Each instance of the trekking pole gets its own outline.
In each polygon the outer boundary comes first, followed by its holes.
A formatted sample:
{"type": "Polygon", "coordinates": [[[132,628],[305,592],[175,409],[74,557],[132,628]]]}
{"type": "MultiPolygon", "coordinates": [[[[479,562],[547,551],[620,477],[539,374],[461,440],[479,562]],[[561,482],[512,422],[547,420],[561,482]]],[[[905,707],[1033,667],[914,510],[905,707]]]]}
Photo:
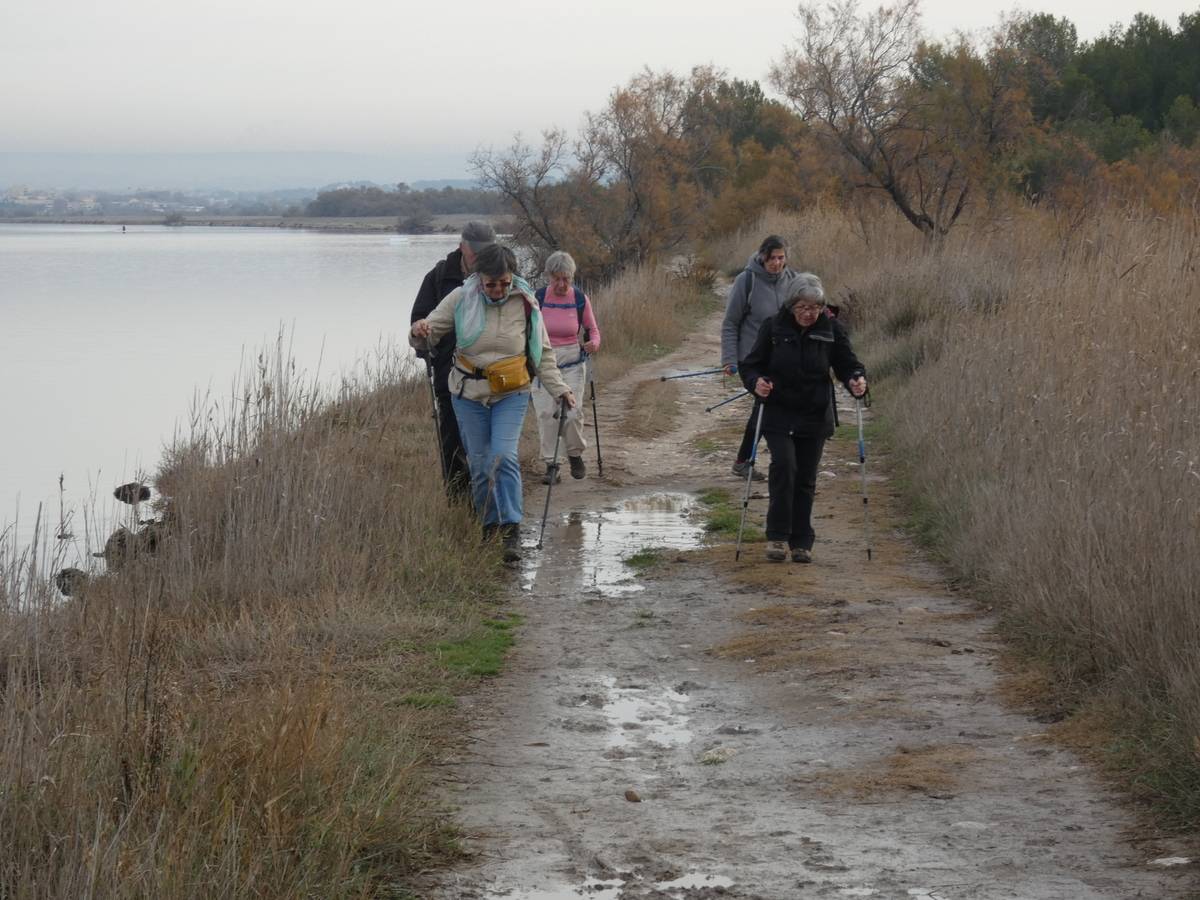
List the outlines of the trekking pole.
{"type": "Polygon", "coordinates": [[[435,384],[436,376],[433,364],[434,350],[431,340],[427,336],[426,341],[427,353],[425,361],[427,373],[427,381],[429,386],[431,398],[432,415],[435,431],[435,445],[442,472],[444,484],[449,487],[450,474],[447,460],[443,451],[441,421],[441,413],[436,394],[435,384]]]}
{"type": "Polygon", "coordinates": [[[739,560],[744,526],[747,513],[751,490],[751,481],[756,460],[758,444],[761,432],[764,409],[763,403],[758,399],[758,409],[753,448],[748,462],[746,484],[743,500],[741,518],[739,525],[737,540],[737,546],[735,554],[735,562],[739,560]]]}
{"type": "Polygon", "coordinates": [[[752,391],[746,390],[705,409],[706,414],[728,403],[730,403],[749,395],[752,391]]]}
{"type": "Polygon", "coordinates": [[[668,376],[660,376],[660,381],[672,380],[716,374],[720,374],[725,371],[722,367],[713,369],[668,376]]]}
{"type": "Polygon", "coordinates": [[[598,474],[599,477],[603,478],[603,468],[598,421],[598,416],[596,404],[596,392],[594,375],[589,359],[588,366],[588,379],[590,386],[590,396],[593,415],[593,424],[595,437],[598,474]]]}
{"type": "Polygon", "coordinates": [[[864,520],[864,541],[866,545],[866,552],[868,561],[872,560],[872,553],[869,530],[867,482],[865,465],[866,461],[863,422],[863,398],[856,398],[858,432],[858,447],[861,475],[861,486],[864,520]]]}
{"type": "Polygon", "coordinates": [[[558,459],[558,453],[567,414],[565,397],[560,403],[559,411],[556,415],[559,420],[558,425],[553,460],[547,467],[548,486],[538,542],[536,546],[540,551],[543,546],[543,541],[548,515],[551,494],[553,486],[558,477],[559,466],[558,459]]]}

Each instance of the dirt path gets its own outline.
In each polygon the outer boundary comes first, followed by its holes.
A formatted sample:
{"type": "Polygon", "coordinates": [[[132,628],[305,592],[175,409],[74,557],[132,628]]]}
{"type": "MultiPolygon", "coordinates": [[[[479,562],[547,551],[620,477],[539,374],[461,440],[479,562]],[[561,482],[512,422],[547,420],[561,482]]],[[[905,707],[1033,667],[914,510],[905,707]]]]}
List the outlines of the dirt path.
{"type": "MultiPolygon", "coordinates": [[[[1005,709],[998,699],[992,621],[966,597],[952,593],[898,532],[886,478],[873,474],[874,559],[866,562],[854,442],[830,442],[819,483],[816,558],[811,566],[766,563],[758,543],[735,565],[730,544],[696,552],[700,520],[688,514],[695,492],[718,485],[741,497],[728,465],[735,439],[726,437],[720,453],[704,455],[706,431],[739,429],[749,408],[743,400],[706,416],[702,408],[729,394],[712,378],[677,381],[683,412],[675,429],[651,441],[621,437],[619,419],[634,386],[668,372],[710,366],[719,353],[712,337],[695,337],[669,358],[634,370],[602,391],[601,425],[606,477],[556,486],[545,551],[530,554],[511,607],[526,619],[505,674],[469,700],[477,723],[467,756],[450,761],[450,786],[474,863],[442,878],[426,897],[527,900],[689,898],[909,897],[942,900],[977,898],[1174,898],[1192,895],[1193,869],[1154,864],[1171,849],[1131,839],[1132,820],[1074,757],[1048,743],[1039,724],[1005,709]],[[621,561],[645,546],[676,548],[641,576],[621,561]]],[[[544,494],[530,491],[527,523],[535,522],[544,494]]],[[[761,527],[765,497],[751,505],[750,521],[761,527]]]]}

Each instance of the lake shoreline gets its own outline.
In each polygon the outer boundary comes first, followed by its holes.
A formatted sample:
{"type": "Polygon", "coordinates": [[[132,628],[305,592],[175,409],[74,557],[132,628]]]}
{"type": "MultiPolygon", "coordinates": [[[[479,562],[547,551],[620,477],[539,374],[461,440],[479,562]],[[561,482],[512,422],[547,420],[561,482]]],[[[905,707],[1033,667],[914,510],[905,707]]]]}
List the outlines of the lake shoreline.
{"type": "MultiPolygon", "coordinates": [[[[4,300],[0,304],[0,354],[11,383],[23,385],[0,396],[0,419],[22,425],[6,433],[5,468],[0,474],[0,540],[11,523],[10,545],[26,546],[32,538],[39,503],[58,520],[60,475],[66,480],[62,500],[68,509],[88,510],[77,517],[108,522],[114,515],[108,493],[119,484],[143,480],[157,468],[178,427],[187,423],[196,402],[210,406],[237,393],[231,384],[285,333],[285,350],[297,367],[333,390],[364,361],[374,364],[383,343],[392,343],[408,328],[411,304],[429,270],[459,244],[458,234],[324,233],[292,228],[166,227],[140,218],[123,233],[120,224],[0,223],[0,271],[4,272],[4,300]]],[[[81,554],[101,549],[92,542],[81,554]]]]}
{"type": "Polygon", "coordinates": [[[489,220],[495,217],[480,213],[434,217],[432,230],[420,232],[400,231],[395,216],[377,217],[241,216],[185,216],[182,222],[167,223],[164,216],[120,216],[16,217],[0,219],[0,224],[7,224],[132,226],[137,227],[170,225],[174,227],[228,227],[271,228],[314,231],[332,233],[382,233],[424,235],[457,234],[465,221],[475,218],[489,220]]]}

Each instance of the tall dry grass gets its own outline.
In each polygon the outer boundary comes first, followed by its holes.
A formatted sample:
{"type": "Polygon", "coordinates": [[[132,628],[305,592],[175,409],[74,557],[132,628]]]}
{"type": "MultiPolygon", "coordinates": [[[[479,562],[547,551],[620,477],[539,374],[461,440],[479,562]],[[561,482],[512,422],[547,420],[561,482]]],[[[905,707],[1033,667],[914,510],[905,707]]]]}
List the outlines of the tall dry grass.
{"type": "Polygon", "coordinates": [[[877,407],[916,501],[915,520],[950,562],[1003,604],[1008,632],[1053,666],[1065,691],[1104,705],[1120,721],[1130,777],[1180,821],[1200,822],[1200,421],[1200,226],[1195,218],[1163,219],[1115,208],[1069,223],[1033,209],[957,228],[941,247],[926,247],[914,229],[892,217],[864,221],[830,209],[758,224],[720,249],[735,263],[769,230],[795,234],[792,261],[821,274],[832,297],[846,305],[873,377],[877,407]]]}
{"type": "Polygon", "coordinates": [[[616,378],[631,366],[666,354],[676,347],[699,323],[704,316],[717,308],[718,299],[714,293],[715,273],[698,263],[690,260],[680,266],[668,267],[649,264],[627,270],[596,292],[592,299],[603,338],[601,351],[596,357],[598,377],[606,381],[616,378]]]}
{"type": "Polygon", "coordinates": [[[443,501],[424,386],[394,359],[363,373],[331,397],[308,386],[279,359],[264,359],[222,405],[197,410],[190,435],[170,452],[156,483],[168,500],[166,535],[156,553],[90,582],[81,595],[66,601],[51,594],[28,556],[3,555],[0,620],[0,898],[349,897],[396,895],[408,874],[453,850],[453,841],[428,793],[426,763],[446,729],[445,711],[419,709],[406,698],[448,695],[462,685],[437,662],[437,645],[474,632],[500,579],[497,553],[479,544],[477,528],[464,510],[443,501]]]}

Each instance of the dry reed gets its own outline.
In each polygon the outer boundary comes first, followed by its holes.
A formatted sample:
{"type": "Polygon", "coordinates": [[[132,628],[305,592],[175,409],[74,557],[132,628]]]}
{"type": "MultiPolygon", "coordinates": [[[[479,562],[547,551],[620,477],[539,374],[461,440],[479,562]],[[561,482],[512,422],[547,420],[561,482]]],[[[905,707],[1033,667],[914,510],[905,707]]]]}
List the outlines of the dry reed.
{"type": "Polygon", "coordinates": [[[767,230],[795,234],[791,262],[821,274],[832,301],[844,304],[871,371],[878,406],[914,497],[914,524],[934,541],[946,560],[1004,605],[1009,633],[1053,666],[1064,689],[1124,711],[1125,743],[1141,749],[1122,758],[1141,790],[1161,801],[1177,821],[1200,822],[1200,655],[1200,393],[1200,280],[1196,277],[1200,232],[1195,218],[1159,219],[1120,209],[1096,209],[1088,220],[1061,221],[1043,210],[1018,210],[1001,219],[963,224],[941,246],[926,246],[913,228],[888,215],[867,221],[829,209],[762,223],[718,248],[732,264],[743,258],[767,230]]]}
{"type": "Polygon", "coordinates": [[[601,352],[596,357],[599,379],[607,381],[619,376],[631,366],[665,354],[675,347],[695,326],[700,318],[715,307],[717,301],[709,274],[696,265],[682,272],[652,265],[645,265],[625,272],[596,292],[593,300],[603,337],[601,352]]]}
{"type": "MultiPolygon", "coordinates": [[[[495,547],[481,546],[473,519],[462,506],[446,506],[437,469],[427,395],[418,375],[394,358],[344,384],[333,398],[306,384],[279,353],[263,357],[223,405],[199,405],[188,436],[171,449],[154,482],[168,502],[157,510],[167,535],[153,556],[142,556],[63,602],[48,585],[62,559],[0,545],[0,898],[63,897],[349,897],[391,895],[415,869],[454,853],[453,839],[429,793],[424,769],[433,745],[449,738],[444,701],[463,681],[438,663],[439,647],[476,633],[502,577],[495,547]]],[[[708,302],[697,280],[648,267],[622,276],[595,297],[605,346],[598,358],[601,382],[676,345],[708,302]]]]}
{"type": "Polygon", "coordinates": [[[414,870],[453,851],[453,841],[428,793],[424,765],[449,713],[406,706],[404,696],[461,690],[461,681],[436,664],[437,644],[465,637],[477,629],[500,578],[495,548],[481,547],[470,515],[443,502],[424,387],[412,372],[393,360],[344,385],[334,398],[309,387],[279,359],[263,359],[226,406],[196,410],[191,435],[172,450],[156,481],[169,503],[158,511],[168,524],[157,552],[93,580],[67,602],[50,595],[43,578],[25,578],[12,567],[37,568],[10,550],[0,564],[5,603],[0,614],[0,892],[4,898],[97,897],[354,897],[392,894],[414,870]]]}

